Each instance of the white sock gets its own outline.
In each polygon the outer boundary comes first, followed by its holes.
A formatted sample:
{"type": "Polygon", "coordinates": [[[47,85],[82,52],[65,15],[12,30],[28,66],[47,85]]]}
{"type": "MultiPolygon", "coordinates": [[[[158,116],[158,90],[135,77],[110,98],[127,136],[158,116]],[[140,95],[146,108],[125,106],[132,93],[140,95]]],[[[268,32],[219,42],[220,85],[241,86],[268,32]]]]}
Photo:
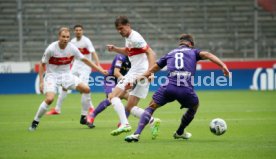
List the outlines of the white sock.
{"type": "Polygon", "coordinates": [[[87,115],[88,113],[88,111],[90,107],[94,108],[91,100],[90,93],[87,94],[83,93],[81,99],[82,106],[81,115],[87,115]]]}
{"type": "Polygon", "coordinates": [[[34,120],[38,121],[39,122],[41,117],[46,113],[49,105],[47,105],[45,101],[43,101],[40,106],[34,118],[34,120]]]}
{"type": "MultiPolygon", "coordinates": [[[[137,106],[135,106],[131,109],[131,113],[134,117],[139,118],[141,118],[142,114],[146,111],[145,110],[137,106]]],[[[152,124],[154,119],[155,118],[151,117],[149,123],[152,124]]]]}
{"type": "Polygon", "coordinates": [[[135,106],[130,110],[132,111],[130,111],[133,116],[137,118],[141,118],[142,114],[144,113],[144,109],[137,107],[139,106],[135,106]]]}
{"type": "Polygon", "coordinates": [[[130,124],[128,122],[127,116],[126,118],[125,110],[124,106],[121,101],[120,98],[116,97],[115,97],[111,99],[111,102],[114,107],[114,109],[117,113],[119,117],[121,125],[126,125],[130,124]]]}
{"type": "Polygon", "coordinates": [[[61,108],[63,101],[67,96],[67,91],[62,90],[58,97],[55,109],[57,112],[61,113],[61,108]]]}

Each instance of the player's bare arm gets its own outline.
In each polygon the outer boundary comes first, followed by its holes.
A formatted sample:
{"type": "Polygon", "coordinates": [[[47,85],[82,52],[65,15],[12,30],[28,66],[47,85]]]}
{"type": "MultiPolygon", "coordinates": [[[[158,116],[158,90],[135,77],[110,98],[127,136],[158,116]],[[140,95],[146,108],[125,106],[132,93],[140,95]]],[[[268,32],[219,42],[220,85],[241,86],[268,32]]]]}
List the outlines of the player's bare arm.
{"type": "Polygon", "coordinates": [[[211,53],[205,51],[201,51],[200,53],[200,57],[203,59],[208,59],[219,66],[219,68],[220,66],[225,76],[230,76],[230,73],[227,67],[218,57],[211,53]]]}
{"type": "Polygon", "coordinates": [[[156,61],[155,57],[155,53],[150,47],[146,50],[146,54],[149,62],[149,67],[150,69],[153,65],[154,67],[154,65],[156,61]]]}
{"type": "Polygon", "coordinates": [[[153,75],[151,74],[155,74],[154,73],[159,71],[161,69],[156,63],[151,67],[150,67],[148,71],[143,74],[142,76],[148,78],[151,76],[153,75]]]}
{"type": "Polygon", "coordinates": [[[105,70],[95,64],[86,58],[82,58],[84,59],[81,59],[84,63],[92,68],[97,70],[103,74],[106,75],[108,75],[108,71],[105,70]]]}
{"type": "Polygon", "coordinates": [[[128,52],[127,52],[125,47],[118,47],[111,44],[110,44],[106,45],[106,46],[109,52],[114,52],[125,55],[126,56],[128,56],[128,52]]]}
{"type": "MultiPolygon", "coordinates": [[[[142,75],[138,77],[137,78],[135,81],[136,84],[137,82],[145,79],[146,77],[150,82],[152,77],[153,78],[155,77],[153,77],[155,72],[157,72],[161,69],[156,63],[151,67],[150,67],[148,71],[147,71],[142,75]]],[[[131,89],[134,84],[132,83],[128,83],[126,87],[126,89],[131,89]]]]}
{"type": "Polygon", "coordinates": [[[114,68],[114,76],[120,80],[120,78],[121,80],[123,76],[120,72],[120,68],[114,68]]]}
{"type": "Polygon", "coordinates": [[[45,65],[47,64],[40,62],[39,67],[39,82],[40,86],[39,84],[40,92],[43,93],[43,88],[44,82],[43,77],[45,70],[45,65]]]}
{"type": "Polygon", "coordinates": [[[100,64],[99,58],[96,52],[92,52],[92,56],[94,60],[96,65],[100,67],[101,67],[100,64]]]}

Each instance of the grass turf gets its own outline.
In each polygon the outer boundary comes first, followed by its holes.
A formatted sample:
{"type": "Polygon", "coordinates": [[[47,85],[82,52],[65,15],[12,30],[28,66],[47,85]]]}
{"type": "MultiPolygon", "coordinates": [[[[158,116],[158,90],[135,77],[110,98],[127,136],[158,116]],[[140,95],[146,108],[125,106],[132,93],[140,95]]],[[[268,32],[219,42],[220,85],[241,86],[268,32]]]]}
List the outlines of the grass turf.
{"type": "MultiPolygon", "coordinates": [[[[150,127],[146,127],[138,143],[126,143],[123,139],[128,134],[123,134],[115,137],[110,135],[111,131],[116,128],[118,118],[112,107],[107,109],[95,119],[96,128],[90,129],[79,124],[80,112],[80,94],[70,94],[63,103],[62,114],[55,116],[44,116],[36,132],[28,132],[27,130],[44,96],[40,95],[0,95],[0,159],[14,159],[18,158],[23,159],[38,159],[54,158],[63,159],[86,158],[99,159],[110,158],[115,159],[156,158],[161,159],[197,158],[201,159],[208,158],[239,159],[249,158],[247,159],[275,158],[276,154],[276,92],[236,91],[203,91],[198,93],[200,100],[200,107],[194,120],[186,130],[194,134],[190,140],[176,140],[172,138],[173,133],[177,128],[184,110],[179,110],[179,105],[175,102],[168,104],[164,107],[157,110],[154,115],[162,120],[159,136],[156,140],[151,140],[150,131],[150,127]],[[216,136],[211,133],[208,127],[210,120],[217,117],[224,118],[228,125],[228,130],[223,136],[216,136]]],[[[93,93],[92,97],[94,105],[98,104],[105,96],[102,94],[93,93]]],[[[129,119],[134,132],[137,126],[138,119],[131,117],[129,119]]],[[[145,100],[141,100],[139,105],[146,107],[150,100],[152,93],[145,100]]]]}

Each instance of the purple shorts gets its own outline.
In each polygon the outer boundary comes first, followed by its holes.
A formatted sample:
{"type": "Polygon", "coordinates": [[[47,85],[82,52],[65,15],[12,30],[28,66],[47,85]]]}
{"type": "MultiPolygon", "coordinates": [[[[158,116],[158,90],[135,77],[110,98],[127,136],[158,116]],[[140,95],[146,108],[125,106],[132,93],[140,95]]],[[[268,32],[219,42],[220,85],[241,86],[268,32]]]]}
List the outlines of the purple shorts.
{"type": "Polygon", "coordinates": [[[117,83],[114,81],[108,81],[108,83],[105,79],[104,84],[104,91],[106,94],[107,97],[108,95],[108,94],[112,92],[113,88],[115,87],[117,83]]]}
{"type": "Polygon", "coordinates": [[[160,106],[162,106],[170,102],[172,102],[175,100],[177,100],[181,105],[181,109],[184,108],[190,108],[199,104],[198,96],[197,95],[193,89],[194,88],[185,87],[181,87],[169,84],[169,85],[164,86],[160,86],[158,90],[154,93],[153,97],[152,97],[155,102],[156,103],[160,106]]]}

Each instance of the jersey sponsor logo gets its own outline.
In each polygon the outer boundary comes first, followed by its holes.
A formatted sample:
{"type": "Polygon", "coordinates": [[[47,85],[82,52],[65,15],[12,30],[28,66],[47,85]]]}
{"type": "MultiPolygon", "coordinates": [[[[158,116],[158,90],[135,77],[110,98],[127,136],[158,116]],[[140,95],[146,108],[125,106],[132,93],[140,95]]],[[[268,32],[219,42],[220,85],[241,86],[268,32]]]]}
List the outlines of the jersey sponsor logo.
{"type": "Polygon", "coordinates": [[[122,65],[122,61],[118,60],[117,59],[115,66],[121,67],[122,65]]]}
{"type": "Polygon", "coordinates": [[[51,57],[49,60],[49,64],[58,65],[66,65],[71,63],[74,58],[74,56],[69,56],[67,57],[51,57]]]}
{"type": "Polygon", "coordinates": [[[86,48],[78,48],[81,53],[85,55],[90,54],[89,50],[86,48]]]}
{"type": "Polygon", "coordinates": [[[261,68],[257,68],[254,73],[252,81],[252,85],[250,87],[251,90],[275,90],[276,88],[276,68],[269,68],[265,69],[261,68]]]}
{"type": "Polygon", "coordinates": [[[132,56],[140,54],[147,52],[146,51],[149,47],[149,45],[146,46],[142,48],[126,48],[127,53],[128,51],[128,56],[132,56]]]}

